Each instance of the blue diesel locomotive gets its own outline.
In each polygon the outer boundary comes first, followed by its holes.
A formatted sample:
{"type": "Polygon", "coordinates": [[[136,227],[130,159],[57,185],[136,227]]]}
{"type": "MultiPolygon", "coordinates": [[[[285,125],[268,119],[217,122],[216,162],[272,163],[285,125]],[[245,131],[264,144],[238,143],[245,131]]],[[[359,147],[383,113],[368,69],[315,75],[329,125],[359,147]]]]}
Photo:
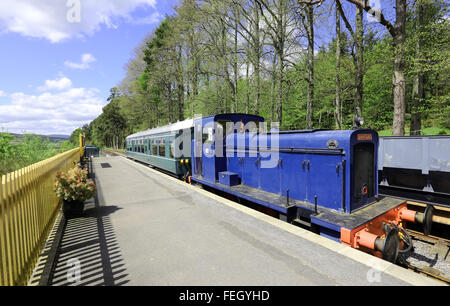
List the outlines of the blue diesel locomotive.
{"type": "MultiPolygon", "coordinates": [[[[279,131],[275,129],[267,130],[262,117],[244,114],[222,114],[214,116],[194,119],[186,125],[182,125],[184,132],[165,128],[164,132],[174,136],[182,134],[192,136],[191,144],[187,145],[185,140],[178,143],[172,150],[180,150],[189,146],[191,150],[189,157],[186,152],[181,159],[188,159],[189,168],[184,160],[184,172],[189,176],[189,180],[268,208],[278,217],[288,222],[305,226],[319,234],[390,261],[395,261],[404,244],[399,235],[406,222],[418,222],[424,225],[425,232],[429,232],[432,222],[433,207],[429,206],[424,213],[409,210],[404,200],[378,196],[378,186],[377,157],[379,140],[376,132],[372,130],[327,131],[321,130],[279,131]]],[[[173,169],[174,173],[180,175],[180,158],[173,158],[171,168],[146,155],[145,151],[152,155],[151,141],[144,139],[159,136],[157,129],[130,136],[127,143],[132,143],[136,137],[143,137],[142,141],[146,147],[140,154],[133,153],[133,145],[127,152],[128,156],[165,169],[173,169]]]]}

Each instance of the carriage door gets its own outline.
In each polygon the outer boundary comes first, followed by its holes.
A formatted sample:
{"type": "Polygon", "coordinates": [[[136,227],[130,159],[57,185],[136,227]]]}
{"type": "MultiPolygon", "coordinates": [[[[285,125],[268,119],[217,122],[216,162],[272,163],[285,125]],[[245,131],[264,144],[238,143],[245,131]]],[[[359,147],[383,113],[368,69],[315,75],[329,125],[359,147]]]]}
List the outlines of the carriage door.
{"type": "Polygon", "coordinates": [[[353,161],[353,198],[351,210],[354,210],[366,204],[370,198],[374,197],[375,193],[374,182],[375,175],[374,170],[374,143],[359,143],[354,146],[353,161]]]}
{"type": "Polygon", "coordinates": [[[202,177],[203,176],[202,157],[202,143],[203,145],[202,138],[202,125],[200,124],[196,124],[195,129],[194,153],[195,161],[195,174],[202,177]]]}
{"type": "Polygon", "coordinates": [[[203,126],[202,141],[203,145],[202,156],[202,173],[203,179],[211,182],[215,183],[216,179],[215,168],[215,157],[214,134],[214,130],[213,126],[203,126]]]}

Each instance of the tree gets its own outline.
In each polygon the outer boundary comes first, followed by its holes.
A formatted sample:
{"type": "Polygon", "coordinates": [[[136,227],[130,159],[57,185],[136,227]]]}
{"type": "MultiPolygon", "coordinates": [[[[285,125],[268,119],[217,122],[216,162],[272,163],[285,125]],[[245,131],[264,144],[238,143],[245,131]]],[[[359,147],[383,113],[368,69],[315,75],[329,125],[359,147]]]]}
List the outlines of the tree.
{"type": "Polygon", "coordinates": [[[336,87],[335,110],[334,114],[335,118],[335,123],[336,129],[341,129],[342,127],[341,98],[341,92],[340,94],[341,88],[340,82],[341,54],[341,42],[340,35],[341,37],[340,22],[340,13],[337,5],[335,10],[336,14],[336,72],[335,85],[336,87]]]}
{"type": "Polygon", "coordinates": [[[121,144],[126,135],[199,114],[206,116],[226,112],[246,112],[258,114],[270,121],[280,121],[282,129],[319,128],[352,128],[354,116],[364,114],[365,126],[379,130],[392,129],[394,104],[396,123],[400,117],[407,122],[411,113],[411,132],[434,125],[440,128],[450,127],[450,92],[448,63],[450,35],[447,4],[442,0],[418,0],[407,7],[406,36],[402,45],[402,4],[396,7],[398,14],[394,25],[368,5],[368,1],[356,0],[339,1],[311,0],[183,0],[176,9],[176,13],[168,17],[134,49],[134,54],[125,67],[126,77],[112,90],[108,101],[110,105],[87,129],[96,143],[112,146],[121,144]],[[125,123],[119,131],[115,131],[111,113],[121,115],[125,123]],[[379,16],[379,23],[363,23],[363,13],[379,16]],[[399,106],[402,85],[407,93],[404,114],[399,106]],[[322,35],[327,26],[331,34],[325,42],[322,35]],[[329,23],[333,16],[336,8],[336,23],[329,23]],[[375,31],[384,26],[387,31],[375,31]],[[348,8],[356,10],[349,14],[348,8]],[[423,15],[418,9],[423,6],[423,15]]]}
{"type": "Polygon", "coordinates": [[[393,93],[394,111],[392,132],[393,136],[403,136],[405,132],[406,93],[405,64],[405,51],[406,29],[406,0],[396,0],[396,5],[395,9],[396,13],[396,20],[393,26],[388,20],[387,21],[381,11],[370,6],[366,0],[347,0],[378,19],[379,23],[385,27],[391,35],[393,39],[394,51],[393,89],[393,93]]]}
{"type": "MultiPolygon", "coordinates": [[[[356,5],[355,25],[355,29],[354,31],[348,20],[342,7],[341,0],[336,0],[336,8],[343,20],[349,33],[350,33],[353,39],[354,43],[354,52],[352,47],[352,53],[353,61],[355,69],[355,79],[354,106],[354,115],[355,119],[362,117],[363,107],[363,88],[364,66],[363,55],[364,51],[363,40],[364,35],[363,18],[363,11],[361,7],[357,6],[356,5]]],[[[356,124],[354,119],[354,123],[353,127],[356,128],[356,124]]]]}
{"type": "Polygon", "coordinates": [[[71,135],[70,134],[69,141],[74,145],[79,146],[79,135],[83,133],[82,129],[81,128],[77,128],[79,129],[74,130],[71,135]]]}
{"type": "Polygon", "coordinates": [[[295,26],[293,26],[295,22],[295,12],[293,2],[288,0],[257,0],[258,5],[266,27],[265,31],[268,37],[270,37],[270,44],[274,51],[273,63],[276,64],[277,70],[274,75],[277,79],[277,92],[275,112],[275,120],[279,122],[282,126],[283,117],[283,103],[285,93],[284,89],[285,75],[285,69],[288,64],[287,56],[288,57],[289,40],[293,38],[293,33],[297,30],[295,26]]]}

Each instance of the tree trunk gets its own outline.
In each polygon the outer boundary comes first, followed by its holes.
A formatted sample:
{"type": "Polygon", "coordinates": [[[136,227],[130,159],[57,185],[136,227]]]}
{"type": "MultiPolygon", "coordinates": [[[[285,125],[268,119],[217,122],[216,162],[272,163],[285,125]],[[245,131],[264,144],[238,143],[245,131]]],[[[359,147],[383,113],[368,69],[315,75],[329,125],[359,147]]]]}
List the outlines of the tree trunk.
{"type": "MultiPolygon", "coordinates": [[[[191,108],[192,117],[194,117],[195,113],[195,105],[194,107],[195,100],[198,94],[198,85],[199,75],[198,75],[200,70],[198,66],[198,60],[199,59],[195,58],[194,67],[193,81],[192,88],[193,98],[191,108]]],[[[208,84],[208,88],[209,86],[209,76],[206,77],[206,81],[208,84]]]]}
{"type": "Polygon", "coordinates": [[[178,92],[178,114],[177,119],[180,121],[184,120],[184,82],[183,77],[182,56],[182,50],[181,46],[179,46],[178,57],[178,74],[177,78],[178,92]]]}
{"type": "Polygon", "coordinates": [[[396,0],[396,17],[394,43],[394,67],[393,84],[394,106],[393,126],[392,135],[395,136],[404,136],[405,132],[406,91],[406,81],[404,72],[405,68],[405,50],[406,28],[406,0],[396,0]]]}
{"type": "Polygon", "coordinates": [[[313,125],[312,121],[313,119],[312,108],[313,110],[314,90],[314,37],[313,14],[313,6],[307,6],[307,27],[308,47],[307,58],[308,82],[307,103],[306,126],[307,129],[311,129],[313,125]]]}
{"type": "Polygon", "coordinates": [[[254,40],[254,73],[256,78],[256,82],[254,98],[255,102],[255,109],[254,113],[259,116],[260,102],[261,81],[260,74],[260,61],[261,55],[260,32],[260,28],[259,24],[260,22],[258,5],[254,5],[255,22],[254,23],[254,35],[255,39],[254,40]]]}
{"type": "MultiPolygon", "coordinates": [[[[412,96],[411,115],[410,130],[410,136],[416,136],[421,135],[421,123],[422,111],[420,108],[423,102],[424,96],[424,90],[423,86],[424,82],[424,77],[423,73],[420,68],[416,73],[414,77],[413,83],[412,96]]],[[[416,26],[416,33],[418,34],[418,38],[416,44],[416,60],[420,60],[422,45],[423,44],[421,36],[421,32],[424,20],[424,7],[422,2],[419,2],[417,7],[416,26]]]]}
{"type": "Polygon", "coordinates": [[[248,57],[247,56],[246,67],[246,109],[246,113],[249,114],[250,108],[249,110],[250,104],[250,85],[249,72],[249,68],[250,62],[248,57]]]}
{"type": "Polygon", "coordinates": [[[274,53],[272,65],[272,74],[271,93],[271,122],[274,122],[275,120],[274,115],[275,117],[275,94],[276,84],[277,72],[276,70],[277,56],[275,51],[274,53]]]}
{"type": "Polygon", "coordinates": [[[356,47],[355,58],[356,69],[355,80],[355,95],[354,99],[355,105],[355,116],[361,118],[363,110],[363,78],[364,74],[363,61],[363,37],[364,33],[363,26],[363,10],[360,6],[356,6],[355,31],[355,43],[356,47]]]}
{"type": "Polygon", "coordinates": [[[336,7],[336,77],[335,81],[336,88],[335,111],[335,125],[338,130],[342,129],[342,116],[341,112],[340,85],[340,76],[341,54],[340,31],[340,14],[338,9],[336,7]]]}
{"type": "Polygon", "coordinates": [[[283,98],[284,90],[283,92],[284,66],[284,54],[286,31],[286,8],[284,0],[280,0],[278,4],[279,4],[276,30],[276,43],[275,43],[278,61],[278,92],[277,96],[276,119],[281,127],[282,124],[282,116],[283,98]]]}
{"type": "Polygon", "coordinates": [[[172,83],[170,82],[168,83],[167,84],[167,94],[168,108],[168,112],[169,112],[167,117],[166,118],[168,117],[170,123],[173,119],[173,109],[172,92],[172,83]]]}
{"type": "Polygon", "coordinates": [[[238,112],[238,59],[238,32],[239,12],[237,4],[235,7],[235,13],[234,11],[235,16],[234,39],[234,68],[234,90],[233,94],[234,106],[234,112],[238,112]]]}
{"type": "Polygon", "coordinates": [[[280,60],[278,64],[279,65],[278,69],[279,69],[278,89],[277,106],[277,122],[278,120],[280,127],[282,124],[282,115],[283,95],[283,62],[280,60]]]}

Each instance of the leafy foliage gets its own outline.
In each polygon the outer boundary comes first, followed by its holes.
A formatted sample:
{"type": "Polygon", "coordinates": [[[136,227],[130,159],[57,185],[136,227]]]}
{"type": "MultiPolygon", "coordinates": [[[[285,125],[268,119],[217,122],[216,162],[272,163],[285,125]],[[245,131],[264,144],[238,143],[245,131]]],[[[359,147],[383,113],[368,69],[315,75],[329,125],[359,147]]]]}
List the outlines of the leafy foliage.
{"type": "Polygon", "coordinates": [[[58,172],[56,176],[54,188],[57,196],[64,200],[82,201],[83,202],[95,195],[96,188],[95,184],[87,178],[87,170],[83,170],[77,166],[65,172],[58,172]]]}
{"type": "MultiPolygon", "coordinates": [[[[199,114],[205,116],[228,112],[242,112],[262,115],[269,122],[281,117],[281,129],[301,129],[306,127],[308,84],[308,74],[306,53],[307,39],[302,21],[303,1],[285,0],[207,0],[203,1],[183,0],[176,9],[176,14],[167,17],[154,32],[150,33],[135,50],[135,55],[127,65],[127,75],[119,85],[113,89],[102,114],[85,129],[93,143],[100,146],[123,147],[125,137],[134,132],[163,125],[199,114]],[[279,25],[274,26],[277,19],[289,22],[276,33],[279,25]],[[280,49],[279,42],[286,43],[284,50],[280,49]]],[[[406,96],[406,130],[409,131],[408,123],[413,114],[419,113],[422,126],[421,133],[450,129],[449,51],[450,39],[448,7],[444,1],[418,0],[408,4],[406,30],[405,56],[406,96]],[[413,102],[413,82],[419,72],[424,75],[424,96],[417,107],[413,102]],[[425,10],[423,22],[419,22],[419,7],[425,10]],[[420,40],[421,48],[416,48],[420,40]]],[[[363,94],[362,113],[366,127],[380,131],[392,129],[394,104],[393,89],[394,43],[391,35],[384,29],[366,23],[363,44],[363,94]]],[[[314,97],[312,109],[313,128],[335,129],[336,69],[336,38],[316,50],[314,56],[314,97]]],[[[355,79],[355,40],[346,26],[341,26],[340,45],[340,97],[343,129],[352,129],[355,110],[355,93],[357,86],[355,79]]],[[[314,9],[315,26],[331,25],[330,12],[336,8],[333,1],[322,1],[321,6],[314,9]]],[[[343,9],[354,10],[354,6],[347,1],[343,9]]]]}
{"type": "Polygon", "coordinates": [[[34,135],[24,135],[23,142],[17,142],[14,136],[3,132],[0,135],[0,175],[8,173],[27,166],[66,151],[75,147],[75,145],[69,141],[63,141],[56,143],[51,143],[49,139],[34,135]]]}

